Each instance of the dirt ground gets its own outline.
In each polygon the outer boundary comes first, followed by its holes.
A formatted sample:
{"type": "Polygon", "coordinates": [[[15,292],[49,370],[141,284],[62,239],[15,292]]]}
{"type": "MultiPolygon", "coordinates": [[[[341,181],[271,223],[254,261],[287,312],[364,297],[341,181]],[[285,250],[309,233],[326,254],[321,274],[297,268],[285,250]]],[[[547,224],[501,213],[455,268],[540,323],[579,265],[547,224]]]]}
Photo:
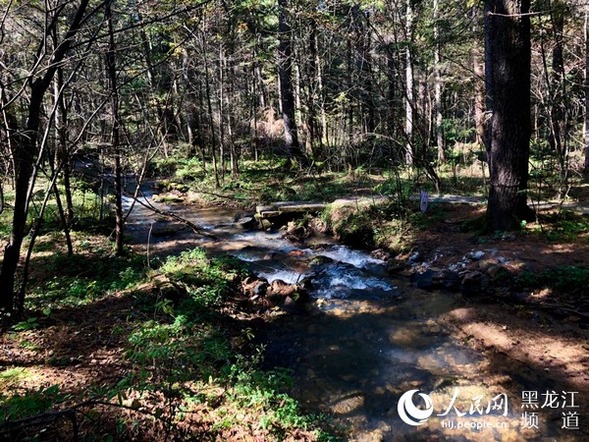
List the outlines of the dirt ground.
{"type": "MultiPolygon", "coordinates": [[[[490,377],[501,377],[506,371],[518,373],[527,380],[536,379],[538,385],[546,386],[560,394],[563,390],[577,392],[581,431],[571,434],[571,440],[589,440],[589,286],[557,291],[548,288],[508,290],[495,295],[466,298],[466,306],[452,311],[441,317],[445,325],[454,331],[457,338],[483,355],[487,361],[486,374],[490,377]]],[[[548,241],[546,235],[534,233],[542,229],[537,223],[532,223],[522,232],[496,237],[480,237],[475,234],[461,231],[463,223],[484,214],[484,207],[469,205],[446,205],[445,219],[426,230],[417,233],[414,240],[415,250],[419,250],[423,260],[435,260],[435,265],[442,268],[460,260],[465,254],[483,252],[487,256],[503,257],[513,278],[525,270],[534,274],[559,266],[573,266],[585,267],[589,265],[589,239],[585,234],[563,240],[548,241]]],[[[549,212],[544,212],[540,218],[549,217],[549,212]]],[[[519,387],[511,384],[513,391],[519,387]]]]}
{"type": "MultiPolygon", "coordinates": [[[[549,385],[557,392],[577,392],[581,426],[577,440],[589,440],[589,288],[580,291],[578,287],[573,291],[556,293],[546,289],[529,292],[511,292],[503,296],[468,299],[464,307],[452,311],[441,317],[444,324],[455,332],[456,339],[477,350],[488,360],[487,371],[489,377],[502,377],[507,366],[511,372],[519,372],[528,379],[538,378],[538,385],[549,385]]],[[[53,384],[62,385],[62,392],[77,394],[92,386],[110,384],[130,369],[122,357],[124,328],[129,315],[138,314],[131,311],[132,302],[130,293],[121,293],[85,309],[55,313],[42,328],[13,334],[5,334],[0,337],[0,368],[24,367],[37,373],[12,384],[0,380],[0,390],[23,391],[53,384]],[[116,327],[122,331],[117,336],[111,332],[116,327]]],[[[414,249],[419,251],[423,260],[435,260],[436,266],[443,267],[459,260],[466,254],[479,251],[489,255],[505,257],[514,275],[524,270],[535,272],[561,265],[589,266],[589,238],[581,235],[573,240],[547,241],[545,236],[527,233],[538,226],[530,224],[527,232],[498,237],[481,237],[461,229],[463,222],[482,214],[482,206],[457,204],[447,206],[444,218],[426,229],[415,232],[413,240],[414,249]]]]}

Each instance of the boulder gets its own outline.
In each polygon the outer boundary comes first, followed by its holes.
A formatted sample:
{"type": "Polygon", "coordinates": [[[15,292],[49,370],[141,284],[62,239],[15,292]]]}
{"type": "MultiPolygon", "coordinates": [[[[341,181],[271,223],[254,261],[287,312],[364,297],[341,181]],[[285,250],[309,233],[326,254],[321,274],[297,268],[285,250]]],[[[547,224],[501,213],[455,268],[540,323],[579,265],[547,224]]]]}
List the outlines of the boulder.
{"type": "Polygon", "coordinates": [[[266,280],[254,278],[255,277],[249,277],[242,281],[242,289],[243,293],[251,299],[256,299],[265,296],[268,289],[268,284],[266,280]]]}
{"type": "Polygon", "coordinates": [[[387,261],[391,258],[391,254],[387,251],[383,249],[376,249],[371,252],[370,255],[372,257],[383,261],[387,261]]]}
{"type": "Polygon", "coordinates": [[[483,290],[488,284],[488,279],[482,272],[478,271],[466,271],[462,276],[461,284],[460,288],[464,295],[477,295],[481,294],[483,290]]]}
{"type": "Polygon", "coordinates": [[[326,256],[320,255],[314,257],[310,260],[309,264],[311,267],[315,267],[326,264],[331,263],[335,260],[326,256]]]}
{"type": "Polygon", "coordinates": [[[289,295],[295,291],[295,286],[287,283],[279,279],[275,279],[270,285],[269,292],[276,294],[280,294],[285,296],[289,295]]]}
{"type": "Polygon", "coordinates": [[[183,283],[174,281],[168,278],[164,275],[160,275],[154,279],[153,284],[154,282],[153,292],[158,298],[167,300],[171,301],[176,307],[181,300],[187,296],[188,292],[186,287],[183,283]]]}
{"type": "Polygon", "coordinates": [[[432,281],[435,287],[443,288],[452,291],[457,290],[460,286],[460,276],[458,272],[447,269],[445,269],[435,273],[432,278],[432,281]]]}
{"type": "Polygon", "coordinates": [[[476,252],[472,252],[466,255],[467,258],[474,261],[478,261],[482,259],[485,255],[485,252],[481,251],[474,251],[476,252]]]}
{"type": "Polygon", "coordinates": [[[421,258],[421,253],[418,251],[414,251],[408,259],[407,261],[407,265],[412,265],[417,263],[421,258]]]}
{"type": "Polygon", "coordinates": [[[273,227],[273,223],[272,222],[265,218],[261,218],[259,221],[260,227],[264,230],[266,231],[269,230],[273,227]]]}
{"type": "Polygon", "coordinates": [[[284,301],[284,302],[281,306],[282,310],[286,311],[287,313],[299,315],[304,315],[307,313],[304,307],[300,301],[296,301],[288,295],[284,301]]]}
{"type": "Polygon", "coordinates": [[[255,228],[257,223],[256,219],[252,216],[246,215],[247,216],[242,216],[238,217],[235,221],[235,225],[239,227],[244,230],[249,230],[255,228]]]}
{"type": "Polygon", "coordinates": [[[297,284],[288,284],[281,280],[275,280],[269,286],[266,293],[266,298],[270,301],[271,305],[278,306],[282,306],[290,299],[289,303],[304,304],[309,298],[307,291],[301,286],[297,284]]]}
{"type": "Polygon", "coordinates": [[[496,281],[501,280],[507,280],[511,278],[512,274],[510,270],[505,266],[498,264],[489,267],[486,271],[486,273],[491,279],[496,281]]]}
{"type": "Polygon", "coordinates": [[[402,272],[406,267],[406,263],[396,258],[392,258],[387,261],[387,272],[390,274],[396,274],[402,272]]]}
{"type": "Polygon", "coordinates": [[[424,289],[424,290],[433,289],[434,287],[433,277],[435,273],[432,269],[428,269],[423,272],[419,273],[413,273],[413,282],[417,288],[424,289]]]}

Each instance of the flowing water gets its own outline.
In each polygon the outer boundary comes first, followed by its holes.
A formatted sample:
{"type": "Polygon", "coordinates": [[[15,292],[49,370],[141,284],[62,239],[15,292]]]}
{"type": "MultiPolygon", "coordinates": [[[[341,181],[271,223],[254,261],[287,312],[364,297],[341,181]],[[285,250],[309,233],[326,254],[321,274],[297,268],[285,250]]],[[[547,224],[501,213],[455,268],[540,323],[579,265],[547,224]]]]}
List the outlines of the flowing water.
{"type": "MultiPolygon", "coordinates": [[[[537,390],[540,386],[522,376],[516,380],[485,376],[486,359],[455,340],[450,331],[444,328],[438,318],[465,303],[459,294],[440,292],[428,292],[414,288],[407,279],[389,277],[384,263],[364,252],[349,249],[325,237],[306,241],[304,245],[296,245],[283,238],[282,232],[242,231],[233,221],[238,212],[216,209],[197,210],[189,208],[175,208],[176,212],[218,237],[217,241],[197,236],[176,223],[154,218],[151,211],[137,204],[128,227],[135,242],[149,244],[149,254],[177,253],[193,246],[202,246],[214,253],[228,253],[246,262],[255,273],[269,281],[279,279],[291,284],[310,279],[312,300],[305,315],[287,315],[270,326],[265,337],[267,367],[291,368],[295,381],[292,393],[309,410],[329,413],[344,430],[347,440],[368,441],[421,440],[526,440],[521,431],[522,410],[514,405],[520,390],[537,390]],[[410,390],[419,390],[406,409],[409,423],[400,419],[398,405],[400,397],[410,390]],[[420,426],[413,402],[421,408],[428,408],[427,396],[420,399],[419,392],[427,393],[433,405],[420,426]]],[[[542,435],[558,434],[560,421],[539,421],[542,435]]]]}

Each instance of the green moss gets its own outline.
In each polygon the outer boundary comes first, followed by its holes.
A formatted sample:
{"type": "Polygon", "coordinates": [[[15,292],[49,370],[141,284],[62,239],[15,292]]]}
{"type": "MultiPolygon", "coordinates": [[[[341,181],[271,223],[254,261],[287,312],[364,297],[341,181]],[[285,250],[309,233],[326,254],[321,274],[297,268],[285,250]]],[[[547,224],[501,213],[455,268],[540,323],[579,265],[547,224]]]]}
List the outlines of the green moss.
{"type": "Polygon", "coordinates": [[[332,230],[338,240],[350,246],[361,248],[369,248],[375,245],[374,236],[374,229],[373,220],[370,215],[369,211],[362,210],[358,211],[348,208],[342,208],[337,215],[332,218],[332,230]]]}

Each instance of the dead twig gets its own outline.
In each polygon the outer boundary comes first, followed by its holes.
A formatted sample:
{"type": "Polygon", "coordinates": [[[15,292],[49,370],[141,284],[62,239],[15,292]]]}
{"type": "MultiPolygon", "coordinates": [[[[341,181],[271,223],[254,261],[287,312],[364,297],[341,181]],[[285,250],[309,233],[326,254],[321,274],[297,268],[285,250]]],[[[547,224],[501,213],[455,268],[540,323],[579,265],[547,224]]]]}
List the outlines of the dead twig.
{"type": "Polygon", "coordinates": [[[47,427],[56,425],[60,419],[68,419],[72,421],[73,440],[78,440],[79,436],[79,426],[77,416],[78,413],[85,415],[82,409],[95,407],[97,406],[117,408],[134,412],[150,417],[156,420],[164,421],[168,425],[172,425],[171,421],[160,413],[156,413],[134,406],[125,405],[121,403],[116,403],[94,398],[81,402],[70,407],[60,410],[54,410],[25,418],[5,422],[0,425],[0,440],[15,440],[21,436],[29,429],[41,426],[47,427]]]}

